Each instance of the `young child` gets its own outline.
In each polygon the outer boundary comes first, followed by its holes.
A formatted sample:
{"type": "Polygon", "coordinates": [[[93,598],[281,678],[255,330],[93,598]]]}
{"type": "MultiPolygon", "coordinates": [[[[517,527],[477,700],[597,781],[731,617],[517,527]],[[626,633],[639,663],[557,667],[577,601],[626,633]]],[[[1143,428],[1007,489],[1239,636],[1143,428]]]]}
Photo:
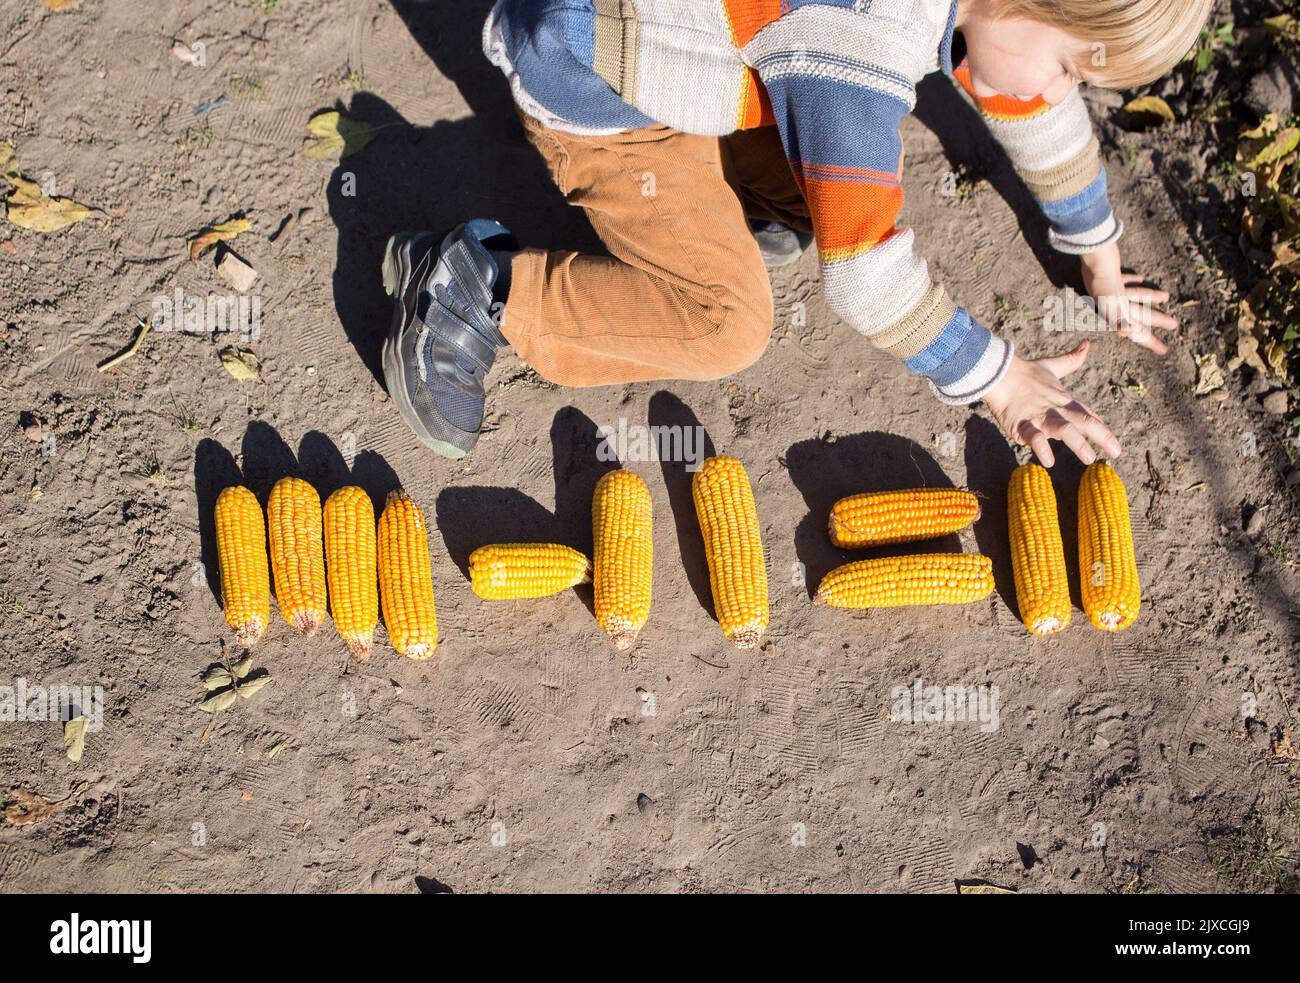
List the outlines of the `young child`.
{"type": "Polygon", "coordinates": [[[1167,73],[1196,41],[1212,0],[498,0],[483,29],[485,53],[508,77],[525,129],[568,201],[581,206],[612,256],[519,248],[504,226],[477,218],[445,235],[402,234],[389,241],[382,272],[396,309],[383,357],[388,388],[407,422],[427,446],[455,458],[474,447],[483,416],[485,378],[500,347],[509,344],[543,377],[562,386],[590,386],[659,379],[716,379],[741,370],[762,355],[772,329],[773,305],[765,263],[794,258],[814,233],[828,305],[873,344],[896,355],[947,404],[985,402],[1005,434],[1053,465],[1048,438],[1059,439],[1088,464],[1098,444],[1111,458],[1121,453],[1118,439],[1058,381],[1084,364],[1090,343],[1053,357],[1026,361],[931,282],[910,230],[895,223],[902,207],[900,119],[914,107],[916,82],[939,69],[963,85],[1045,213],[1055,248],[1081,256],[1084,284],[1116,331],[1160,355],[1167,351],[1151,329],[1176,327],[1175,319],[1151,306],[1169,298],[1122,271],[1118,243],[1124,225],[1112,214],[1098,148],[1077,84],[1135,87],[1167,73]]]}

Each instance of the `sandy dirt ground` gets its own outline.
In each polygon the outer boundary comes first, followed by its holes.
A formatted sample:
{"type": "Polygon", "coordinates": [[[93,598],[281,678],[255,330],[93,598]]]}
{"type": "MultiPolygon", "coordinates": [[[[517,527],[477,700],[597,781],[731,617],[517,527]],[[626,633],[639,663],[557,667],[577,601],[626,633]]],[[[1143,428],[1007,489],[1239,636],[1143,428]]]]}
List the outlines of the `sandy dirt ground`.
{"type": "MultiPolygon", "coordinates": [[[[1197,354],[1223,353],[1231,309],[1205,273],[1204,149],[1175,138],[1127,134],[1108,121],[1113,101],[1094,102],[1128,263],[1174,291],[1184,326],[1164,361],[1104,334],[1073,386],[1121,435],[1145,593],[1141,621],[1116,637],[1095,631],[1078,611],[1063,636],[1036,641],[1018,624],[1008,556],[1004,487],[1017,458],[981,410],[947,407],[833,317],[820,297],[815,255],[775,275],[776,328],[764,359],[730,380],[562,391],[507,354],[492,371],[487,432],[466,462],[440,460],[409,437],[375,375],[389,311],[377,270],[385,237],[407,227],[443,229],[476,213],[500,218],[526,243],[598,249],[586,221],[555,192],[517,123],[504,82],[478,51],[486,1],[281,0],[268,15],[246,0],[89,0],[56,15],[34,0],[0,3],[0,139],[13,144],[25,172],[106,213],[50,237],[0,225],[0,684],[102,686],[104,717],[78,764],[67,759],[58,723],[12,722],[0,728],[0,796],[40,795],[56,807],[36,822],[0,824],[0,888],[6,891],[954,891],[958,882],[986,881],[1024,892],[1272,890],[1262,829],[1295,833],[1296,762],[1276,753],[1299,723],[1296,517],[1279,420],[1260,411],[1260,388],[1233,374],[1223,397],[1194,398],[1197,354]],[[229,637],[215,592],[212,502],[239,476],[263,498],[278,477],[299,473],[323,492],[358,482],[379,502],[399,481],[427,512],[442,641],[431,663],[396,656],[381,630],[371,662],[354,664],[331,628],[300,640],[278,616],[255,656],[274,682],[215,719],[197,709],[201,676],[229,637]],[[594,624],[589,589],[534,602],[487,604],[471,595],[464,570],[470,549],[491,541],[555,539],[588,550],[598,427],[702,424],[713,446],[746,462],[758,502],[771,581],[771,629],[759,651],[732,650],[715,622],[683,464],[629,460],[655,499],[655,595],[651,619],[634,651],[617,654],[594,624]],[[986,499],[980,522],[937,548],[980,550],[994,558],[998,591],[981,604],[865,615],[813,607],[809,589],[845,556],[825,541],[826,509],[847,492],[920,485],[971,487],[986,499]],[[102,374],[95,365],[125,345],[158,296],[229,294],[209,255],[191,263],[185,241],[197,230],[243,211],[255,225],[234,247],[259,272],[261,382],[237,383],[217,360],[230,335],[153,331],[135,357],[102,374]],[[997,687],[998,725],[894,721],[893,690],[922,685],[997,687]],[[363,152],[333,164],[299,155],[310,115],[336,105],[383,130],[363,152]],[[202,65],[172,55],[174,42],[203,44],[202,65]],[[198,121],[194,107],[229,97],[198,121]]],[[[1078,337],[1044,332],[1044,302],[1079,284],[1074,262],[1053,254],[1031,202],[950,82],[931,78],[905,127],[907,214],[934,272],[955,297],[1034,356],[1067,349],[1078,337]],[[946,196],[947,174],[982,176],[946,196]]],[[[1054,474],[1070,551],[1079,465],[1063,459],[1054,474]]]]}

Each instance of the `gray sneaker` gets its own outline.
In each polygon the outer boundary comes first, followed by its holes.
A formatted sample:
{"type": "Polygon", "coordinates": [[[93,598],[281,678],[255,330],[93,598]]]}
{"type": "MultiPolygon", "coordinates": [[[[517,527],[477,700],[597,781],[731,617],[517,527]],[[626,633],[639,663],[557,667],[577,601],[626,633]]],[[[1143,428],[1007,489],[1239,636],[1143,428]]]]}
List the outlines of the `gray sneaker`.
{"type": "Polygon", "coordinates": [[[436,234],[395,234],[387,243],[383,263],[383,283],[395,302],[391,328],[383,349],[383,367],[387,388],[402,417],[424,444],[446,457],[461,459],[476,445],[484,413],[484,380],[494,361],[497,348],[507,344],[494,319],[493,287],[500,272],[490,248],[517,249],[508,231],[497,222],[479,218],[454,228],[438,245],[436,234]]]}
{"type": "Polygon", "coordinates": [[[788,265],[798,260],[806,249],[813,243],[813,235],[776,221],[751,220],[750,224],[751,232],[759,246],[766,268],[775,269],[788,265]]]}

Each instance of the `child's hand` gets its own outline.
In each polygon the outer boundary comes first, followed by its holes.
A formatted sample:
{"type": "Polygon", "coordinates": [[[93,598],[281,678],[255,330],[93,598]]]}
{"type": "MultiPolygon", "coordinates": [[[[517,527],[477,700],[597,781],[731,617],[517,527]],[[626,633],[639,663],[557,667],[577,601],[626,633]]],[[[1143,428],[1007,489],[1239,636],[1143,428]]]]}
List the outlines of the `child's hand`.
{"type": "Polygon", "coordinates": [[[1167,353],[1166,345],[1153,334],[1153,329],[1176,330],[1179,322],[1170,315],[1155,309],[1153,305],[1167,302],[1170,298],[1168,292],[1140,286],[1145,278],[1141,274],[1123,274],[1118,243],[1112,243],[1099,251],[1082,255],[1082,275],[1086,289],[1096,302],[1100,313],[1117,333],[1160,355],[1167,353]]]}
{"type": "Polygon", "coordinates": [[[1029,445],[1042,464],[1050,469],[1055,459],[1047,439],[1052,438],[1062,441],[1087,465],[1097,459],[1089,441],[1098,444],[1111,459],[1119,456],[1121,449],[1118,439],[1089,408],[1077,401],[1058,381],[1082,366],[1088,354],[1089,342],[1084,340],[1072,352],[1029,362],[1015,355],[1005,376],[984,398],[997,423],[1008,439],[1016,443],[1029,445]]]}

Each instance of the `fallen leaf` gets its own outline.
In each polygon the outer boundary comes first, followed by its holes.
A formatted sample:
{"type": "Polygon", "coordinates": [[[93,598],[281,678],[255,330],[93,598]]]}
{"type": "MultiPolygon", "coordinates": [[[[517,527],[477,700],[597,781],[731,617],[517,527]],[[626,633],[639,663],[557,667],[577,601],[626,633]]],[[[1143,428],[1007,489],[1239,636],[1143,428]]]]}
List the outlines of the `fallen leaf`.
{"type": "Polygon", "coordinates": [[[1273,741],[1271,745],[1272,754],[1276,758],[1286,760],[1295,760],[1300,761],[1300,749],[1295,748],[1291,740],[1289,731],[1283,728],[1281,737],[1273,741]]]}
{"type": "Polygon", "coordinates": [[[241,790],[241,799],[244,801],[253,801],[254,797],[252,793],[246,789],[241,790]]]}
{"type": "Polygon", "coordinates": [[[284,750],[288,745],[288,741],[281,741],[272,747],[267,753],[267,758],[272,759],[284,750]]]}
{"type": "Polygon", "coordinates": [[[5,819],[9,824],[17,826],[31,825],[42,822],[67,808],[72,803],[51,803],[45,798],[20,787],[10,789],[10,795],[16,797],[18,801],[7,805],[4,810],[5,819]]]}
{"type": "Polygon", "coordinates": [[[958,894],[1013,894],[1018,893],[1013,890],[988,883],[980,883],[976,884],[958,884],[958,894]]]}
{"type": "Polygon", "coordinates": [[[234,678],[229,671],[223,667],[219,667],[208,671],[203,677],[202,682],[205,690],[210,691],[221,689],[232,684],[234,678]]]}
{"type": "Polygon", "coordinates": [[[228,346],[219,353],[222,366],[235,379],[242,382],[259,380],[261,375],[261,363],[251,350],[228,346]]]}
{"type": "Polygon", "coordinates": [[[8,178],[18,175],[19,171],[16,155],[14,148],[8,143],[0,142],[0,176],[8,178]]]}
{"type": "Polygon", "coordinates": [[[306,157],[319,160],[338,159],[357,153],[370,143],[383,127],[374,127],[355,121],[337,111],[327,111],[311,118],[307,125],[310,137],[299,151],[306,157]]]}
{"type": "Polygon", "coordinates": [[[241,659],[232,666],[230,671],[236,679],[242,679],[247,676],[253,665],[253,659],[251,655],[247,655],[241,659]]]}
{"type": "Polygon", "coordinates": [[[42,0],[45,7],[53,12],[59,12],[75,8],[80,0],[42,0]]]}
{"type": "Polygon", "coordinates": [[[252,229],[252,222],[247,219],[234,219],[201,230],[194,238],[189,241],[189,251],[191,261],[195,261],[207,250],[219,242],[232,240],[241,234],[252,229]]]}
{"type": "Polygon", "coordinates": [[[46,196],[39,185],[10,171],[5,176],[7,180],[14,187],[6,201],[9,221],[18,227],[42,233],[56,232],[91,217],[99,211],[68,198],[46,196]]]}
{"type": "Polygon", "coordinates": [[[1174,122],[1176,118],[1172,110],[1164,99],[1153,95],[1138,98],[1126,103],[1122,108],[1134,121],[1146,128],[1151,128],[1160,126],[1167,122],[1174,122]]]}
{"type": "Polygon", "coordinates": [[[227,709],[237,701],[238,697],[233,689],[226,689],[209,696],[198,705],[200,709],[208,713],[216,713],[227,709]]]}
{"type": "Polygon", "coordinates": [[[247,699],[254,695],[272,679],[269,674],[259,676],[244,680],[235,687],[240,697],[247,699]]]}
{"type": "Polygon", "coordinates": [[[1198,379],[1194,392],[1195,396],[1205,395],[1223,387],[1225,381],[1224,372],[1217,362],[1216,356],[1212,352],[1202,356],[1194,356],[1198,371],[1198,379]]]}
{"type": "Polygon", "coordinates": [[[64,728],[64,742],[68,760],[75,762],[79,762],[83,756],[85,744],[85,738],[88,721],[83,715],[65,721],[64,728]]]}

